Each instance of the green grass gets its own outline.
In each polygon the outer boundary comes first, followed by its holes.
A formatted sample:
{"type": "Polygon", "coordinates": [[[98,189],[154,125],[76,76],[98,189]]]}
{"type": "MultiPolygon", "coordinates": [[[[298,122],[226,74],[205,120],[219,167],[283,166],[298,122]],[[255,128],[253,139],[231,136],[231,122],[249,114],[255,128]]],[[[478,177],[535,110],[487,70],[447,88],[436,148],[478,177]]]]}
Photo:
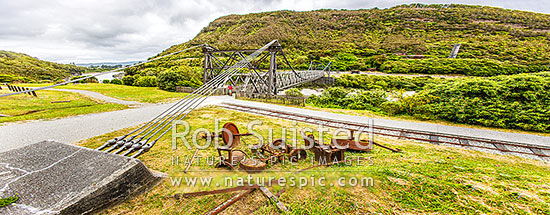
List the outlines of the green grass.
{"type": "MultiPolygon", "coordinates": [[[[280,177],[303,176],[310,177],[324,175],[329,183],[338,177],[364,176],[374,178],[374,186],[370,187],[308,187],[300,188],[287,186],[279,199],[291,208],[291,214],[356,214],[360,213],[401,214],[549,214],[550,190],[550,166],[539,161],[510,156],[488,154],[480,152],[401,140],[375,137],[375,140],[386,145],[403,149],[404,153],[394,153],[375,147],[372,153],[358,153],[346,152],[346,156],[355,157],[359,156],[368,157],[374,164],[362,166],[348,166],[342,165],[315,169],[297,174],[290,172],[310,165],[311,158],[300,162],[297,167],[278,164],[271,166],[268,170],[290,170],[286,172],[276,172],[270,171],[256,174],[252,176],[275,176],[280,177]]],[[[176,201],[171,196],[176,193],[218,189],[213,186],[202,187],[172,186],[169,179],[148,193],[135,198],[104,212],[106,214],[192,214],[203,213],[236,194],[228,194],[198,197],[176,201]]],[[[290,121],[259,116],[214,108],[205,108],[192,112],[187,118],[191,126],[191,131],[201,128],[213,129],[214,125],[214,117],[220,119],[220,125],[226,122],[234,122],[240,129],[242,133],[247,132],[246,123],[255,120],[262,120],[264,124],[256,128],[265,138],[268,128],[273,128],[274,138],[281,138],[281,128],[293,126],[290,121]]],[[[222,181],[224,176],[243,177],[248,174],[241,172],[196,172],[182,173],[185,164],[171,165],[171,157],[177,156],[184,160],[185,156],[191,156],[193,151],[181,147],[176,150],[171,150],[171,135],[165,135],[151,151],[139,157],[149,168],[166,173],[171,177],[213,176],[213,181],[222,181]]],[[[223,212],[229,214],[270,214],[277,213],[277,209],[259,192],[255,191],[223,212]]],[[[83,146],[94,148],[108,140],[133,129],[129,128],[80,142],[83,146]]],[[[243,145],[256,144],[255,137],[243,137],[244,142],[240,148],[250,153],[243,145]]],[[[216,155],[216,149],[212,147],[199,151],[199,156],[216,155]]],[[[203,165],[193,166],[190,170],[220,170],[214,167],[203,165]]],[[[313,125],[299,123],[295,127],[317,127],[313,125]]],[[[277,186],[270,188],[271,192],[277,192],[283,188],[277,186]]],[[[288,132],[286,136],[290,138],[292,133],[288,132]]]]}
{"type": "MultiPolygon", "coordinates": [[[[109,103],[88,98],[75,93],[52,91],[38,91],[38,97],[33,97],[29,95],[22,94],[0,98],[0,114],[7,115],[9,117],[0,117],[0,123],[28,120],[51,119],[77,115],[104,112],[124,109],[128,106],[109,103]],[[50,103],[53,101],[71,101],[66,103],[50,103]]],[[[5,89],[0,91],[1,94],[9,93],[9,91],[5,89]]]]}
{"type": "MultiPolygon", "coordinates": [[[[97,92],[110,97],[117,98],[123,100],[134,101],[148,103],[157,103],[173,101],[179,98],[185,97],[188,94],[184,93],[169,92],[167,91],[161,90],[155,87],[139,87],[122,85],[106,84],[86,83],[88,84],[72,84],[63,86],[55,87],[61,89],[72,89],[85,90],[97,92]]],[[[52,84],[25,84],[21,86],[37,87],[38,86],[47,86],[52,84]]]]}
{"type": "Polygon", "coordinates": [[[11,196],[13,197],[1,198],[0,201],[0,208],[7,206],[15,202],[19,199],[18,196],[11,196]]]}

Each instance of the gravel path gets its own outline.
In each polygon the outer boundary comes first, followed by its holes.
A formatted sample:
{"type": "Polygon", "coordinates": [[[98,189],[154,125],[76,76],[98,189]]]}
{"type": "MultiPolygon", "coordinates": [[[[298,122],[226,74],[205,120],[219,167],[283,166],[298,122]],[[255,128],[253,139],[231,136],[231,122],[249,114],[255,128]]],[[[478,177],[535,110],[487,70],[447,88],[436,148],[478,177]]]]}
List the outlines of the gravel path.
{"type": "Polygon", "coordinates": [[[143,105],[144,104],[139,102],[133,101],[128,101],[115,98],[107,96],[104,95],[96,92],[86,90],[66,89],[50,89],[48,90],[59,91],[77,93],[90,97],[108,102],[126,105],[135,106],[143,105]]]}
{"type": "MultiPolygon", "coordinates": [[[[138,108],[76,116],[48,121],[34,121],[26,123],[15,124],[11,124],[0,126],[0,152],[21,147],[45,140],[52,140],[63,143],[72,143],[122,129],[135,126],[146,122],[153,118],[166,109],[170,107],[173,103],[161,104],[149,105],[138,108]]],[[[228,99],[230,97],[210,97],[200,106],[213,105],[228,99]]]]}

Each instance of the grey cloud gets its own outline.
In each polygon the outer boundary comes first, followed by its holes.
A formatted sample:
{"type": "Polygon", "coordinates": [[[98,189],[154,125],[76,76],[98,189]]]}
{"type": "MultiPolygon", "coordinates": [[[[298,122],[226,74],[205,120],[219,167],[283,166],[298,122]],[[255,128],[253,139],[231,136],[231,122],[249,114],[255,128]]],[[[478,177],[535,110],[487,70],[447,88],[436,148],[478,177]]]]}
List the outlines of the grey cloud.
{"type": "Polygon", "coordinates": [[[190,39],[211,21],[223,15],[288,9],[300,11],[327,8],[348,9],[371,8],[375,7],[384,8],[400,4],[417,2],[430,3],[444,3],[448,2],[472,4],[483,4],[508,8],[550,13],[550,2],[546,0],[527,0],[523,1],[511,0],[492,1],[472,0],[449,0],[445,1],[429,0],[366,0],[262,0],[258,1],[250,0],[126,0],[109,1],[101,0],[52,0],[48,1],[34,0],[0,0],[0,50],[8,50],[22,52],[47,60],[62,62],[88,62],[142,60],[154,55],[172,45],[184,42],[190,39]]]}

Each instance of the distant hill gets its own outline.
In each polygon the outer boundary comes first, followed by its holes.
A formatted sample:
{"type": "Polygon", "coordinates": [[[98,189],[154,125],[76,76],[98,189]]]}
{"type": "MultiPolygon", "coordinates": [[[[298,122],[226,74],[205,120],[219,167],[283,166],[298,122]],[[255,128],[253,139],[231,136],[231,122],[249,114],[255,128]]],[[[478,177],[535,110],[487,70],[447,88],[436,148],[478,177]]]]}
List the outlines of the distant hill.
{"type": "Polygon", "coordinates": [[[76,63],[75,65],[79,66],[88,67],[119,67],[124,66],[131,65],[141,62],[139,61],[127,61],[123,62],[108,62],[90,63],[76,63]]]}
{"type": "MultiPolygon", "coordinates": [[[[398,6],[386,9],[340,10],[321,10],[304,12],[284,11],[267,12],[241,15],[230,15],[218,18],[202,29],[195,38],[185,43],[172,46],[158,55],[165,55],[195,45],[207,43],[220,49],[257,48],[274,39],[278,39],[297,68],[306,68],[311,60],[332,61],[336,70],[346,70],[375,68],[389,72],[398,72],[400,65],[412,68],[401,72],[444,73],[450,66],[453,73],[460,73],[470,75],[486,75],[508,74],[546,70],[550,64],[550,15],[537,13],[483,6],[455,5],[428,5],[415,4],[398,6]],[[436,61],[432,60],[447,58],[455,43],[463,44],[456,60],[436,61]],[[430,60],[417,60],[413,62],[398,54],[413,54],[424,55],[430,60]],[[488,69],[479,73],[474,71],[488,69]],[[393,62],[404,62],[404,65],[393,62]]],[[[184,60],[183,54],[140,67],[128,71],[138,74],[144,71],[161,70],[184,65],[200,66],[201,60],[184,60]]]]}
{"type": "Polygon", "coordinates": [[[49,80],[53,81],[69,77],[72,74],[79,74],[88,71],[88,68],[67,64],[61,64],[40,60],[25,54],[6,51],[0,51],[0,82],[23,81],[30,81],[49,80]]]}

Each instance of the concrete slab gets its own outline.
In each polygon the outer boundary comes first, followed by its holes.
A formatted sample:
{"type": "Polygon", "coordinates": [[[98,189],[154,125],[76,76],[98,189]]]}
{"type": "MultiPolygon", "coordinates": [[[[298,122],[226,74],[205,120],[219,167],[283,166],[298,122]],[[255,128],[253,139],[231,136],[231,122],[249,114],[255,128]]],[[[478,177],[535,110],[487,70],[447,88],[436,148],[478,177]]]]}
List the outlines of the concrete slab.
{"type": "Polygon", "coordinates": [[[0,209],[0,214],[88,214],[98,212],[119,203],[156,185],[163,178],[160,174],[149,171],[145,165],[136,159],[105,153],[82,147],[50,141],[45,141],[9,151],[0,153],[0,198],[16,195],[20,198],[16,203],[0,209]]]}

